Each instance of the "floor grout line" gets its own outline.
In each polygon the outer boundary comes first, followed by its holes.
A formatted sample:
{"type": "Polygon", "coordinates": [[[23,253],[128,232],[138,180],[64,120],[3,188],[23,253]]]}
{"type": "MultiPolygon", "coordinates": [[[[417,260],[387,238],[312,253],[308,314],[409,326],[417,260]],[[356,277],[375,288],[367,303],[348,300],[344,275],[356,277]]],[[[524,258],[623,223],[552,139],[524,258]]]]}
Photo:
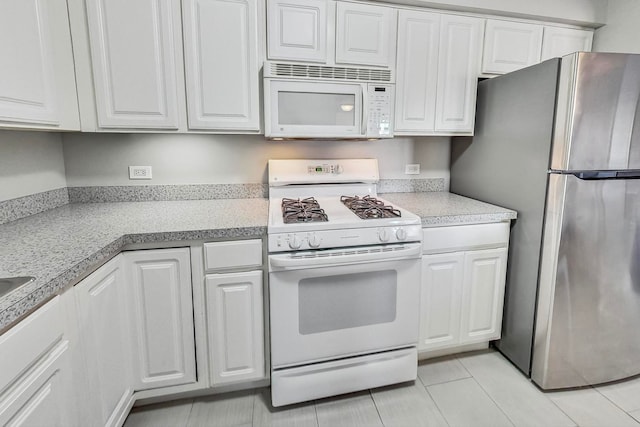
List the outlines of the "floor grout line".
{"type": "MultiPolygon", "coordinates": [[[[447,425],[451,427],[451,425],[449,421],[438,404],[436,400],[430,392],[428,388],[428,386],[424,386],[425,390],[430,398],[433,402],[436,408],[447,425]]],[[[449,381],[447,382],[451,382],[453,381],[449,381]]],[[[439,383],[442,384],[444,383],[439,383]]]]}

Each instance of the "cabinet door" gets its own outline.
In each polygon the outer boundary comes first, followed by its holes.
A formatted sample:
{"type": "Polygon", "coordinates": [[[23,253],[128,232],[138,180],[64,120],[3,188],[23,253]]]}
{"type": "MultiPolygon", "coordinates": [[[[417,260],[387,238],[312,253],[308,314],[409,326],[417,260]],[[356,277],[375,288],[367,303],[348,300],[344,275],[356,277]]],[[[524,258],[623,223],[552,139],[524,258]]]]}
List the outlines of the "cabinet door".
{"type": "Polygon", "coordinates": [[[179,0],[142,0],[138,1],[116,0],[87,0],[87,9],[90,45],[99,126],[103,128],[141,128],[178,129],[178,68],[181,64],[181,34],[179,0]]]}
{"type": "Polygon", "coordinates": [[[0,425],[66,426],[78,424],[77,412],[73,402],[74,387],[70,359],[71,345],[64,314],[65,308],[62,303],[69,295],[55,297],[0,336],[0,425]]]}
{"type": "Polygon", "coordinates": [[[21,378],[14,388],[15,392],[6,396],[2,396],[0,408],[0,426],[41,426],[64,427],[74,424],[68,416],[73,410],[72,403],[68,400],[70,389],[65,388],[65,375],[70,375],[69,352],[68,340],[60,343],[46,356],[39,363],[25,378],[21,378]]]}
{"type": "Polygon", "coordinates": [[[464,277],[462,301],[461,332],[460,344],[467,344],[492,340],[500,338],[506,273],[507,248],[499,248],[466,252],[464,262],[464,277]]]}
{"type": "Polygon", "coordinates": [[[397,10],[388,7],[342,2],[338,2],[336,20],[336,63],[357,64],[390,67],[395,63],[397,23],[397,10]]]}
{"type": "Polygon", "coordinates": [[[583,30],[557,27],[545,26],[542,48],[541,61],[556,57],[559,57],[579,51],[591,51],[593,35],[593,31],[589,30],[583,30]]]}
{"type": "Polygon", "coordinates": [[[175,249],[145,250],[124,253],[126,274],[132,310],[132,334],[134,391],[196,382],[193,307],[189,248],[177,248],[175,249]]]}
{"type": "Polygon", "coordinates": [[[257,0],[184,0],[185,64],[187,87],[188,119],[190,129],[207,129],[248,130],[259,131],[259,77],[257,0]]]}
{"type": "Polygon", "coordinates": [[[440,15],[432,13],[403,10],[399,10],[398,25],[396,94],[395,131],[434,131],[438,61],[438,50],[440,15]]]}
{"type": "Polygon", "coordinates": [[[79,121],[73,60],[66,0],[3,0],[0,4],[0,127],[48,128],[66,130],[79,130],[79,121]]]}
{"type": "Polygon", "coordinates": [[[420,338],[418,346],[418,351],[432,350],[455,345],[459,340],[460,325],[464,253],[457,252],[448,254],[426,255],[422,256],[422,277],[420,315],[420,338]]]}
{"type": "Polygon", "coordinates": [[[206,304],[211,380],[212,384],[216,385],[238,381],[264,378],[265,374],[262,271],[207,275],[205,281],[206,304]]]}
{"type": "Polygon", "coordinates": [[[472,132],[474,127],[476,92],[482,46],[483,19],[450,15],[442,15],[441,19],[436,118],[435,130],[443,132],[472,132]]]}
{"type": "Polygon", "coordinates": [[[288,60],[326,63],[327,59],[327,0],[268,0],[267,15],[268,58],[272,60],[288,60]]]}
{"type": "Polygon", "coordinates": [[[129,327],[125,283],[122,270],[122,257],[117,256],[74,287],[78,312],[79,334],[82,349],[85,355],[86,370],[92,395],[87,397],[87,404],[94,405],[92,409],[94,425],[115,425],[128,406],[132,394],[131,357],[129,327]]]}
{"type": "Polygon", "coordinates": [[[538,63],[540,59],[540,55],[542,44],[543,26],[539,25],[488,19],[486,23],[482,69],[482,73],[495,74],[503,74],[538,63]]]}

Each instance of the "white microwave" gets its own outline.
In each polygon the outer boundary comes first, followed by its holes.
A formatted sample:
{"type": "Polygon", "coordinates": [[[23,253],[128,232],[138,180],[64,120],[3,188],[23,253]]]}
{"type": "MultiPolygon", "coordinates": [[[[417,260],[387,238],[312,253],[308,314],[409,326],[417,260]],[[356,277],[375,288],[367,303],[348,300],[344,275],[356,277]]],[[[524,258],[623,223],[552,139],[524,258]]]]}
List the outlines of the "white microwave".
{"type": "MultiPolygon", "coordinates": [[[[395,84],[391,83],[348,81],[349,76],[354,76],[356,68],[337,67],[297,64],[274,64],[279,66],[288,65],[289,75],[283,76],[284,72],[274,73],[268,71],[274,69],[271,63],[265,62],[264,94],[265,136],[272,139],[303,138],[355,138],[366,139],[393,138],[393,116],[395,84]]],[[[367,70],[376,72],[375,76],[391,76],[388,70],[367,70]]],[[[370,77],[371,73],[364,76],[370,77]]]]}

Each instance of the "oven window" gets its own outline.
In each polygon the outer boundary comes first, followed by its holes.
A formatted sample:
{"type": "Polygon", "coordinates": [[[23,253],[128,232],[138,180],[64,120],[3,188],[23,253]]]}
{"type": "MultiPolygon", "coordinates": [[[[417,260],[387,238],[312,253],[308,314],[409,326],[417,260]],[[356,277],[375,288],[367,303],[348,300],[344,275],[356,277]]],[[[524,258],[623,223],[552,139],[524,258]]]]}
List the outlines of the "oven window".
{"type": "Polygon", "coordinates": [[[319,277],[303,279],[299,282],[298,294],[299,300],[299,332],[303,335],[391,322],[396,318],[397,270],[369,272],[319,277]]]}
{"type": "Polygon", "coordinates": [[[355,94],[327,93],[287,92],[283,91],[278,93],[278,123],[284,125],[302,125],[341,126],[355,126],[355,94]]]}

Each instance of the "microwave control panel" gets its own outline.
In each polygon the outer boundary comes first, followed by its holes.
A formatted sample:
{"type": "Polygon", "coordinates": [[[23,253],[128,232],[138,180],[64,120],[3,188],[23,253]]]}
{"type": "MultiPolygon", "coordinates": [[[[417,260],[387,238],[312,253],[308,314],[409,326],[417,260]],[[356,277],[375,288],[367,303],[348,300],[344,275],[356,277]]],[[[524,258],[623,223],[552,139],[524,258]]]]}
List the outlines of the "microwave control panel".
{"type": "Polygon", "coordinates": [[[367,103],[368,112],[367,119],[367,137],[376,138],[389,138],[393,137],[393,119],[392,115],[394,100],[394,86],[382,84],[368,84],[367,103]]]}

